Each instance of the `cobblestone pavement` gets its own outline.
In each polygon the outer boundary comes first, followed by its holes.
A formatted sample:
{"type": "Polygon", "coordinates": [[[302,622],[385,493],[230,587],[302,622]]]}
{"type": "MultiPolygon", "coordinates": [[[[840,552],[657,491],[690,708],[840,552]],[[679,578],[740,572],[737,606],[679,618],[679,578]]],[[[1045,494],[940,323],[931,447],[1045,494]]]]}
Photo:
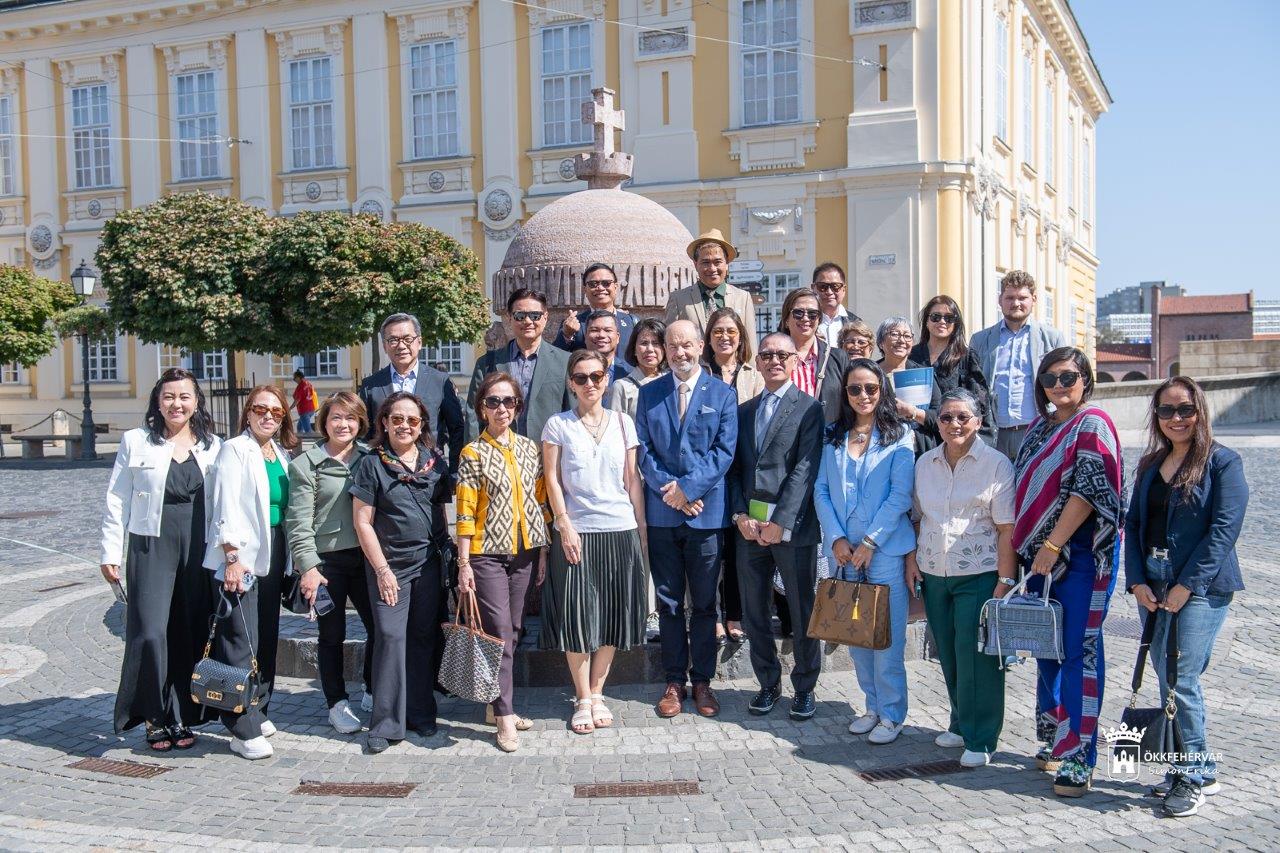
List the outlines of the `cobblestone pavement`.
{"type": "MultiPolygon", "coordinates": [[[[945,689],[935,664],[910,662],[911,707],[904,735],[893,745],[876,747],[844,731],[862,702],[851,672],[823,675],[816,719],[797,725],[780,709],[764,720],[744,712],[755,685],[741,680],[718,685],[725,712],[714,721],[687,714],[667,722],[652,715],[655,686],[625,686],[609,692],[618,725],[583,738],[567,730],[569,689],[526,690],[516,696],[518,710],[537,721],[516,755],[498,753],[476,707],[453,701],[442,703],[440,735],[410,739],[378,757],[361,754],[362,737],[337,735],[328,727],[317,683],[286,678],[276,700],[275,758],[251,764],[229,754],[221,728],[209,725],[192,752],[148,755],[139,729],[117,738],[111,731],[110,712],[121,655],[122,612],[96,574],[95,530],[108,467],[0,462],[0,849],[107,848],[145,849],[370,847],[525,848],[643,845],[679,850],[869,847],[873,849],[1022,849],[1071,845],[1080,849],[1220,848],[1274,850],[1279,828],[1275,733],[1280,715],[1280,632],[1277,625],[1280,498],[1274,448],[1243,448],[1253,493],[1241,549],[1249,590],[1237,597],[1205,681],[1211,749],[1220,750],[1223,789],[1192,819],[1164,820],[1138,784],[1112,781],[1100,767],[1092,794],[1075,801],[1053,797],[1050,777],[1033,767],[1032,666],[1012,672],[1003,745],[989,768],[898,781],[868,782],[859,773],[958,757],[931,743],[948,719],[945,689]],[[575,799],[575,783],[697,780],[702,793],[686,796],[575,799]],[[400,800],[295,795],[301,781],[415,783],[415,790],[400,800]],[[154,778],[123,778],[67,767],[88,756],[133,761],[170,768],[154,778]],[[47,516],[12,519],[11,514],[43,511],[47,516]]],[[[1117,724],[1136,647],[1133,599],[1116,595],[1106,640],[1109,675],[1101,724],[1117,724]]]]}

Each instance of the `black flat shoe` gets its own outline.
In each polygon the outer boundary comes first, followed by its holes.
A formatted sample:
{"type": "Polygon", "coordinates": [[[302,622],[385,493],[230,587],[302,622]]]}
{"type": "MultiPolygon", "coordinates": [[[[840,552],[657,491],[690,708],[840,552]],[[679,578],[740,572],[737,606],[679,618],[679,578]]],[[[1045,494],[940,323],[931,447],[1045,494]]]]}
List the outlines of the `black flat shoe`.
{"type": "Polygon", "coordinates": [[[367,739],[366,745],[367,751],[371,754],[378,754],[387,750],[390,745],[390,741],[386,738],[370,735],[367,739]]]}
{"type": "Polygon", "coordinates": [[[795,694],[790,708],[789,715],[792,719],[801,721],[810,719],[814,716],[816,709],[816,703],[813,691],[802,691],[795,694]]]}
{"type": "Polygon", "coordinates": [[[153,727],[148,724],[146,730],[146,741],[151,751],[161,753],[170,751],[174,745],[173,737],[167,727],[153,727]]]}
{"type": "Polygon", "coordinates": [[[169,733],[172,739],[173,747],[179,750],[187,750],[193,748],[197,742],[197,737],[193,731],[184,725],[169,726],[169,733]]]}
{"type": "Polygon", "coordinates": [[[762,688],[755,696],[749,705],[748,711],[753,715],[762,716],[769,714],[773,709],[781,696],[779,684],[768,687],[762,688]]]}
{"type": "Polygon", "coordinates": [[[421,724],[410,724],[406,727],[411,731],[415,732],[424,737],[432,737],[438,733],[438,727],[436,722],[421,724]]]}

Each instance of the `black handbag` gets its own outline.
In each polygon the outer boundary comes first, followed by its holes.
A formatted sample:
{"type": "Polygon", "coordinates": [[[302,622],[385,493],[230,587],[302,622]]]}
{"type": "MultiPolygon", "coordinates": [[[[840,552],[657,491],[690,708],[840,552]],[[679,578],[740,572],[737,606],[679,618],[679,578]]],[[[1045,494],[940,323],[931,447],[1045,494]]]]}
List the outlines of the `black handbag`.
{"type": "Polygon", "coordinates": [[[247,668],[233,666],[210,657],[218,619],[231,617],[230,610],[239,610],[248,637],[248,626],[245,618],[241,598],[231,603],[225,593],[220,593],[218,606],[210,617],[209,633],[202,659],[197,662],[191,677],[191,697],[194,703],[207,707],[239,714],[257,705],[259,701],[260,674],[257,660],[251,643],[250,648],[251,666],[247,668]],[[225,617],[220,614],[224,603],[228,605],[229,610],[225,617]]]}
{"type": "Polygon", "coordinates": [[[1129,733],[1128,744],[1137,741],[1137,758],[1145,763],[1160,764],[1171,764],[1185,753],[1183,737],[1176,716],[1176,696],[1178,650],[1177,639],[1177,614],[1171,612],[1166,643],[1166,674],[1167,698],[1163,706],[1137,708],[1139,693],[1158,615],[1153,611],[1146,618],[1131,684],[1131,698],[1121,717],[1121,731],[1129,733]]]}
{"type": "Polygon", "coordinates": [[[301,586],[301,575],[297,571],[292,571],[283,578],[281,590],[281,603],[286,610],[297,615],[309,615],[312,606],[303,593],[301,586]]]}

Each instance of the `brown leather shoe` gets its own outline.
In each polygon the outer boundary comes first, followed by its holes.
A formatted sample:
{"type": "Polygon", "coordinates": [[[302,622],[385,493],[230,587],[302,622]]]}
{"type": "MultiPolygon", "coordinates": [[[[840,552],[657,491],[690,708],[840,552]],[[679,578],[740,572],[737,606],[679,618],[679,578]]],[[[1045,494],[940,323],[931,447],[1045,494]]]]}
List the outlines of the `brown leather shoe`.
{"type": "Polygon", "coordinates": [[[713,717],[718,715],[720,711],[720,705],[709,685],[705,683],[694,683],[693,688],[693,694],[695,706],[698,713],[705,717],[713,717]]]}
{"type": "Polygon", "coordinates": [[[659,717],[670,718],[678,715],[682,709],[682,703],[686,697],[686,689],[683,685],[669,682],[663,695],[656,706],[656,712],[659,717]]]}

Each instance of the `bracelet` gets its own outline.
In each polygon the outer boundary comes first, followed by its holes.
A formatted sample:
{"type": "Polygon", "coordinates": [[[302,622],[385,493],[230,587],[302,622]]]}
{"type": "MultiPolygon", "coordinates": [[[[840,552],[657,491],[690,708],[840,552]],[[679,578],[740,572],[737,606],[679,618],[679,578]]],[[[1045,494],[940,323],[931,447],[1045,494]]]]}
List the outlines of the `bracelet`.
{"type": "Polygon", "coordinates": [[[861,539],[861,544],[873,551],[878,547],[876,542],[868,536],[864,536],[862,540],[861,539]]]}
{"type": "Polygon", "coordinates": [[[1062,548],[1056,545],[1047,538],[1043,541],[1043,546],[1047,548],[1055,554],[1061,554],[1062,548]]]}

